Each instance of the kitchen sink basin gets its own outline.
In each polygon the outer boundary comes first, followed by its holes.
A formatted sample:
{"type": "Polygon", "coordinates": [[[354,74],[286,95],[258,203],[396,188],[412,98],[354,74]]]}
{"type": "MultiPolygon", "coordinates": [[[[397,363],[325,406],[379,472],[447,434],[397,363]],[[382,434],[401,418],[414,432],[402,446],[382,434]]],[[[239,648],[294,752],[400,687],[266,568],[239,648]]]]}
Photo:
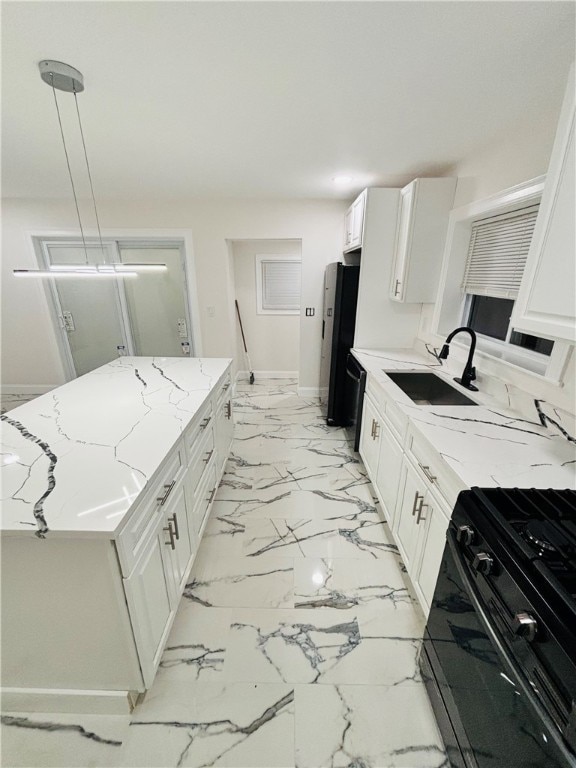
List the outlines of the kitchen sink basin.
{"type": "Polygon", "coordinates": [[[433,373],[425,372],[392,372],[384,371],[397,386],[415,403],[421,405],[461,405],[474,406],[478,404],[433,373]]]}

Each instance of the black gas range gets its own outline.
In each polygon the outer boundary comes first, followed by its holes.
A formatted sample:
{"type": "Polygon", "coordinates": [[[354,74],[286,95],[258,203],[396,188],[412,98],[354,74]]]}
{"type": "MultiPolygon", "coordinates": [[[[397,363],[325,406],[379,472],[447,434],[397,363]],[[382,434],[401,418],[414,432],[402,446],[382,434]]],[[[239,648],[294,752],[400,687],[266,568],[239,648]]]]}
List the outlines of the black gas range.
{"type": "Polygon", "coordinates": [[[564,768],[576,766],[576,490],[474,489],[460,493],[447,534],[447,541],[427,626],[421,662],[427,687],[452,765],[458,768],[564,768]]]}

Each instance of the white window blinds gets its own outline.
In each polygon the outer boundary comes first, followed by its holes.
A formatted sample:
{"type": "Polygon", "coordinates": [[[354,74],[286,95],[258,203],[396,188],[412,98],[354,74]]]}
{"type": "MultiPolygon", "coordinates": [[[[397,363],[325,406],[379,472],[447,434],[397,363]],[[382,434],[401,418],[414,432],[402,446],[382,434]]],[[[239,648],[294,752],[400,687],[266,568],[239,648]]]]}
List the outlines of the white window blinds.
{"type": "Polygon", "coordinates": [[[259,257],[261,272],[261,307],[263,311],[298,312],[300,308],[301,276],[301,260],[259,257]]]}
{"type": "Polygon", "coordinates": [[[538,204],[523,209],[475,222],[472,227],[471,237],[463,285],[464,293],[502,298],[515,299],[517,296],[538,212],[538,204]]]}

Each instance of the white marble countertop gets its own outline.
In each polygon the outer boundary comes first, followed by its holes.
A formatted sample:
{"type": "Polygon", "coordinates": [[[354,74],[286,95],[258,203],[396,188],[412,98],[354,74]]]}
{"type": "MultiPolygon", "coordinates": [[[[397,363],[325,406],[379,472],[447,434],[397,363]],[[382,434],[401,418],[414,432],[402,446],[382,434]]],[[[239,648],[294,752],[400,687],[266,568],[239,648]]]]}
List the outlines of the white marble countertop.
{"type": "Polygon", "coordinates": [[[5,533],[25,532],[40,535],[72,535],[114,537],[129,510],[226,370],[231,360],[212,358],[176,358],[122,357],[4,414],[1,418],[2,492],[1,530],[5,533]]]}
{"type": "Polygon", "coordinates": [[[454,382],[451,375],[430,356],[425,357],[414,350],[377,350],[353,349],[353,354],[366,370],[371,380],[377,383],[409,418],[411,423],[438,453],[454,473],[469,487],[576,488],[576,445],[554,427],[542,427],[535,407],[533,420],[528,419],[500,404],[493,398],[481,392],[468,392],[454,382]],[[417,405],[386,375],[386,371],[431,370],[477,403],[477,406],[441,406],[417,405]]]}

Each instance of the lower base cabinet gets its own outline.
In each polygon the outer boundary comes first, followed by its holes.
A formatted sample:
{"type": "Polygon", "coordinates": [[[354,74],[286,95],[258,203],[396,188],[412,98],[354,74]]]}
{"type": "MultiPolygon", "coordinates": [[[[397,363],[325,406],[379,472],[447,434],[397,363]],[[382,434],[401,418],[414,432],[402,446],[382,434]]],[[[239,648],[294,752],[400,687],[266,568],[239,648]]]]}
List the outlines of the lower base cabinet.
{"type": "Polygon", "coordinates": [[[138,503],[129,512],[115,538],[96,536],[39,538],[2,536],[2,663],[3,707],[15,711],[60,711],[112,713],[129,710],[134,695],[151,687],[204,529],[234,435],[229,368],[150,481],[138,503]]]}

